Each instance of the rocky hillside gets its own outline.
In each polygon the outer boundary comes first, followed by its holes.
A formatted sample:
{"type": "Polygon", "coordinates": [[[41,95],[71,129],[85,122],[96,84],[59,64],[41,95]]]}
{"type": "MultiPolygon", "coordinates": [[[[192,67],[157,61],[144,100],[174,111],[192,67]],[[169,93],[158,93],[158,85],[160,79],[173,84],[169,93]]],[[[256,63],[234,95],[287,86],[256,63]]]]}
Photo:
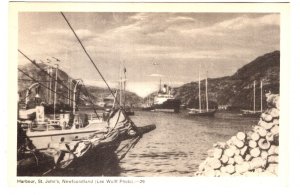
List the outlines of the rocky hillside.
{"type": "MultiPolygon", "coordinates": [[[[260,81],[263,81],[263,93],[270,91],[274,93],[279,93],[279,84],[280,62],[280,51],[274,51],[274,52],[266,54],[257,58],[244,66],[231,76],[224,77],[220,78],[208,79],[208,94],[211,107],[218,105],[226,105],[233,109],[253,109],[253,82],[256,81],[256,108],[260,108],[260,81]]],[[[198,81],[188,83],[180,87],[176,88],[175,96],[181,100],[185,104],[189,107],[198,107],[198,81]]],[[[202,103],[204,107],[205,102],[204,91],[205,93],[205,81],[201,80],[202,103]]],[[[265,99],[262,105],[266,106],[265,99]]]]}
{"type": "MultiPolygon", "coordinates": [[[[43,101],[50,104],[53,103],[54,93],[45,88],[50,88],[54,91],[55,84],[54,80],[55,76],[55,69],[52,70],[52,80],[47,73],[42,70],[47,70],[47,65],[43,64],[38,64],[40,68],[39,68],[32,64],[25,64],[18,67],[25,73],[18,71],[18,92],[20,95],[20,101],[25,103],[26,90],[33,84],[37,81],[43,84],[37,89],[33,90],[29,96],[30,100],[34,98],[37,92],[38,92],[42,100],[43,101]]],[[[90,95],[92,102],[96,104],[102,100],[102,99],[110,94],[108,89],[103,88],[95,86],[85,86],[86,88],[82,86],[78,86],[78,90],[79,92],[76,96],[79,106],[86,106],[90,105],[88,94],[90,95]]],[[[68,74],[61,70],[58,70],[58,80],[61,81],[57,83],[57,104],[71,104],[68,100],[69,96],[71,99],[73,95],[73,87],[76,82],[75,80],[71,78],[68,74]],[[68,93],[67,87],[71,88],[70,93],[68,93]]],[[[126,92],[126,104],[134,106],[141,101],[141,98],[134,93],[130,92],[126,92]]],[[[117,90],[113,89],[115,91],[117,90]]]]}

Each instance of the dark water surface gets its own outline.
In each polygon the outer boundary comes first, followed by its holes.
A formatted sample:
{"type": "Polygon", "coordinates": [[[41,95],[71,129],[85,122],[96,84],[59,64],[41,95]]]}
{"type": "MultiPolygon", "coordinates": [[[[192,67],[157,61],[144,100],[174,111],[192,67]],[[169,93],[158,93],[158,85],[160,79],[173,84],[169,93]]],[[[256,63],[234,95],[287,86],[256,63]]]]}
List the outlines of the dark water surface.
{"type": "Polygon", "coordinates": [[[197,170],[200,162],[204,160],[207,156],[207,152],[215,142],[227,140],[239,131],[248,131],[251,127],[257,123],[258,119],[245,118],[235,113],[221,112],[217,112],[214,117],[210,118],[202,117],[189,117],[185,111],[177,114],[173,113],[136,111],[134,116],[130,116],[137,126],[147,125],[153,123],[158,127],[153,131],[145,135],[139,142],[127,155],[119,164],[120,168],[120,176],[192,176],[197,170]]]}

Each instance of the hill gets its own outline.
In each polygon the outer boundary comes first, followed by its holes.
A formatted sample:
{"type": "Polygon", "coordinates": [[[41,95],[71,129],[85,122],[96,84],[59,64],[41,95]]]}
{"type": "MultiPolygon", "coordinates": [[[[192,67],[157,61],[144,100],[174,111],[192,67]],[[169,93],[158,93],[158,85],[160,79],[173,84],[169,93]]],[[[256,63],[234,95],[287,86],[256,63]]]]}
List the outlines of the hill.
{"type": "MultiPolygon", "coordinates": [[[[260,108],[260,81],[263,81],[263,93],[270,91],[273,93],[279,93],[280,54],[279,50],[266,54],[255,59],[238,70],[233,75],[219,78],[208,78],[208,94],[210,102],[210,107],[214,107],[218,105],[224,105],[234,109],[253,109],[253,82],[256,81],[256,108],[260,108]]],[[[198,81],[185,84],[175,89],[175,97],[181,100],[181,102],[185,104],[189,107],[198,107],[198,81]]],[[[202,95],[201,97],[203,106],[205,106],[205,81],[201,80],[201,89],[202,95]]],[[[266,106],[265,99],[262,104],[266,106]]]]}
{"type": "MultiPolygon", "coordinates": [[[[53,104],[54,99],[55,79],[55,69],[52,69],[52,72],[48,72],[52,77],[52,78],[47,74],[48,65],[42,63],[37,65],[41,68],[39,68],[32,64],[20,65],[19,67],[24,73],[18,71],[18,92],[20,95],[20,101],[24,103],[26,98],[26,91],[33,83],[40,82],[40,87],[36,88],[29,96],[30,99],[34,99],[34,96],[38,93],[42,101],[48,104],[53,104]]],[[[57,100],[57,104],[63,104],[67,105],[72,106],[73,94],[73,87],[77,82],[72,78],[65,72],[59,69],[58,68],[57,77],[57,94],[56,98],[57,100]]],[[[77,90],[76,96],[77,104],[82,107],[91,105],[89,98],[90,97],[93,103],[96,104],[102,101],[104,97],[108,96],[110,93],[108,89],[95,86],[91,86],[87,85],[85,87],[82,85],[78,85],[77,90]]],[[[141,101],[140,97],[134,93],[126,91],[126,104],[135,106],[141,101]]],[[[116,91],[116,88],[111,90],[116,91]]]]}

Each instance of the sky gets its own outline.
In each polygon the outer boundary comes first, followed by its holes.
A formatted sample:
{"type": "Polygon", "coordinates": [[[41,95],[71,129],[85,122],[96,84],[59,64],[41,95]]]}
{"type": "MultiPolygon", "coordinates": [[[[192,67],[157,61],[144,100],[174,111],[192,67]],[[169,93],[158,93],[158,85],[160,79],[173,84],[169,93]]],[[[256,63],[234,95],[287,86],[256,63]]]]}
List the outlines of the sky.
{"type": "MultiPolygon", "coordinates": [[[[143,97],[158,89],[160,77],[163,82],[175,87],[189,82],[198,80],[199,71],[201,78],[207,77],[212,78],[232,75],[240,68],[260,55],[280,49],[280,15],[275,13],[188,13],[184,12],[178,13],[131,13],[127,12],[117,13],[106,12],[92,13],[71,13],[65,12],[66,16],[99,69],[111,87],[116,87],[120,76],[120,71],[126,66],[127,89],[143,97]]],[[[59,12],[21,12],[19,16],[19,49],[32,59],[46,61],[45,59],[54,57],[60,59],[60,68],[74,78],[82,78],[86,84],[104,87],[104,83],[83,51],[69,27],[59,12]]],[[[29,63],[23,56],[18,55],[19,65],[29,63]]]]}

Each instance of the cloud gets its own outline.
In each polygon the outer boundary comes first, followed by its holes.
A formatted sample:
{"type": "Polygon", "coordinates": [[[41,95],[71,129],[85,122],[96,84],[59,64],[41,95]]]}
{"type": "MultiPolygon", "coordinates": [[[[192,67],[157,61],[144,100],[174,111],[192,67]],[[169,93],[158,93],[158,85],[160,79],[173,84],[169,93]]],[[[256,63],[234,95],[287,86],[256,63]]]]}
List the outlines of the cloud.
{"type": "Polygon", "coordinates": [[[147,76],[154,77],[164,77],[164,75],[160,74],[151,74],[147,76]]]}
{"type": "MultiPolygon", "coordinates": [[[[161,74],[174,74],[179,81],[184,80],[179,76],[184,76],[186,82],[197,76],[193,68],[197,67],[200,62],[206,63],[210,62],[215,63],[213,72],[214,76],[222,76],[231,74],[243,64],[262,54],[279,49],[280,37],[280,25],[279,14],[249,14],[187,13],[132,13],[128,14],[118,13],[73,13],[68,15],[78,35],[86,48],[107,79],[112,81],[118,79],[118,66],[125,59],[129,78],[133,82],[154,80],[148,76],[154,73],[161,74]],[[160,64],[171,67],[167,68],[152,65],[154,59],[160,64]]],[[[34,58],[41,59],[51,56],[61,59],[66,67],[71,67],[75,77],[84,77],[92,79],[97,77],[94,70],[86,64],[90,63],[70,30],[62,20],[59,26],[54,22],[49,23],[52,17],[43,17],[45,21],[36,21],[36,16],[32,18],[26,18],[23,23],[27,25],[20,34],[19,47],[34,58]],[[29,20],[34,20],[36,26],[30,26],[29,20]]]]}
{"type": "Polygon", "coordinates": [[[279,18],[279,14],[273,14],[269,15],[265,15],[258,18],[251,18],[247,16],[243,16],[232,19],[225,21],[219,23],[214,26],[215,30],[223,29],[240,30],[247,28],[264,27],[267,25],[279,26],[280,21],[279,18]]]}

